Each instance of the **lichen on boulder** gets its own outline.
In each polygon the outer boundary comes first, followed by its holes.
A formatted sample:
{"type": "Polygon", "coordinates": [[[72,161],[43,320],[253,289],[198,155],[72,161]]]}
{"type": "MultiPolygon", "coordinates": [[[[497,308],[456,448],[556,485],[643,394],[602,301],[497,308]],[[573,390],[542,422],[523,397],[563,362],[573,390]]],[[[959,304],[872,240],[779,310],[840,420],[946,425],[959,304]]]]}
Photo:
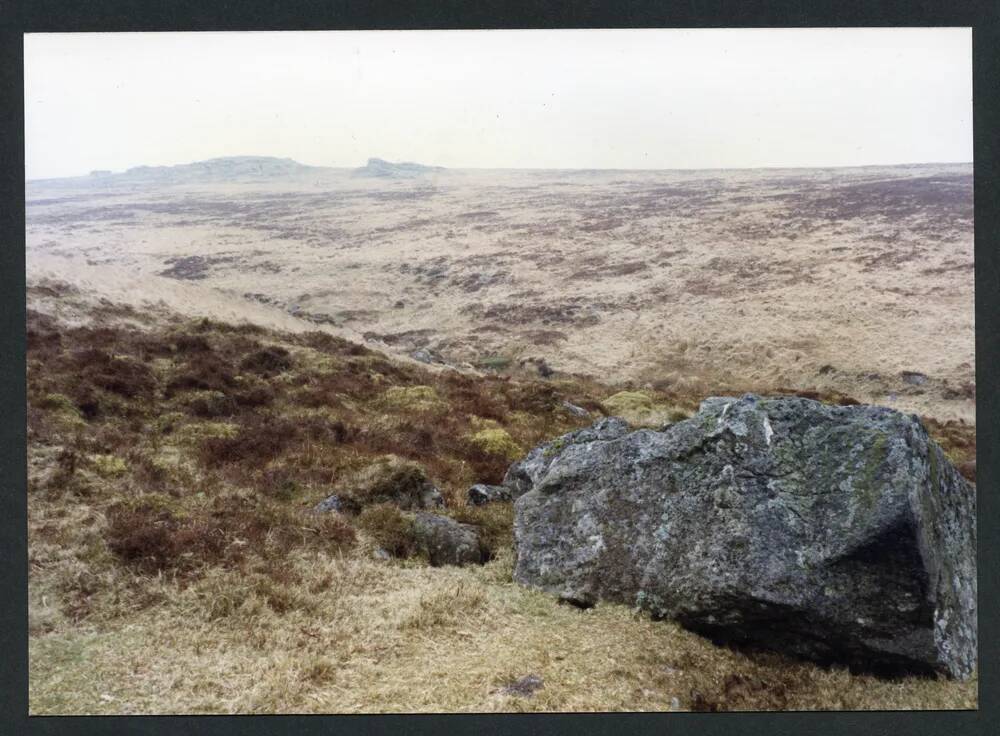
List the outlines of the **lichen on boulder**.
{"type": "Polygon", "coordinates": [[[658,431],[644,429],[630,432],[602,423],[539,447],[510,469],[505,484],[517,488],[515,510],[516,580],[586,607],[601,599],[629,603],[722,642],[763,647],[822,662],[837,662],[873,672],[908,672],[966,677],[974,671],[977,657],[975,489],[953,467],[916,417],[875,406],[831,406],[795,397],[767,399],[748,394],[741,398],[707,398],[696,416],[658,431]]]}

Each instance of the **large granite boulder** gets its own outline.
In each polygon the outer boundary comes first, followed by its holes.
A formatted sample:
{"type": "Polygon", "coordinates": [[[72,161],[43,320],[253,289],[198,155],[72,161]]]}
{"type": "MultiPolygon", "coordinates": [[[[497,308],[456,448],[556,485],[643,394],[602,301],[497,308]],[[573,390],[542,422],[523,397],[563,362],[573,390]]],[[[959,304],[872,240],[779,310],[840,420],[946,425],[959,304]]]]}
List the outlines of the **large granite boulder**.
{"type": "Polygon", "coordinates": [[[660,430],[624,431],[609,419],[535,450],[508,474],[523,492],[515,504],[516,580],[585,607],[601,599],[627,603],[678,622],[717,641],[763,647],[806,658],[889,674],[908,672],[966,677],[975,669],[977,652],[975,490],[953,467],[917,418],[877,406],[830,406],[800,398],[767,399],[748,394],[741,398],[711,398],[702,403],[698,415],[660,430]]]}

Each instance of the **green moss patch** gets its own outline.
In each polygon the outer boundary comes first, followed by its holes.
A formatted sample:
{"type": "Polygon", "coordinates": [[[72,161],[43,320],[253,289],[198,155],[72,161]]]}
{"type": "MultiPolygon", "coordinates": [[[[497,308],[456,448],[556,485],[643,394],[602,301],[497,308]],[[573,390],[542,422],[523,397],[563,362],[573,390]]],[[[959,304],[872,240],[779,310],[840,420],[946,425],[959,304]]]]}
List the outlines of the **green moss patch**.
{"type": "Polygon", "coordinates": [[[487,428],[470,435],[469,440],[473,446],[485,453],[514,460],[522,456],[524,451],[513,439],[507,431],[501,428],[487,428]]]}
{"type": "Polygon", "coordinates": [[[601,402],[607,414],[620,417],[634,426],[641,426],[658,427],[670,422],[680,421],[689,417],[689,413],[683,409],[668,402],[657,401],[653,395],[647,392],[639,391],[621,391],[605,399],[601,402]]]}

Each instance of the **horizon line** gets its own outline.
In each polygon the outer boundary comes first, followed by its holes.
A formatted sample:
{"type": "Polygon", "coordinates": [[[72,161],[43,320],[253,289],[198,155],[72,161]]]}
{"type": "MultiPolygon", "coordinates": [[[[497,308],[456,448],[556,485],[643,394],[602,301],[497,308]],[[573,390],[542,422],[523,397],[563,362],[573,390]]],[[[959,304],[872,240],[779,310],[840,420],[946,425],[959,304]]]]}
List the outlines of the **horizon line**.
{"type": "MultiPolygon", "coordinates": [[[[598,167],[588,166],[566,167],[501,167],[479,166],[446,167],[434,164],[424,164],[410,160],[390,161],[386,159],[378,159],[394,165],[413,164],[452,171],[545,171],[568,172],[591,171],[622,172],[651,172],[668,171],[672,172],[786,170],[839,169],[944,165],[974,165],[974,161],[918,161],[889,163],[785,165],[682,167],[598,167]]],[[[212,161],[253,158],[292,162],[305,168],[347,171],[364,168],[368,162],[359,166],[305,164],[291,157],[251,154],[225,155],[172,164],[138,164],[122,170],[95,169],[83,174],[26,178],[25,183],[73,179],[90,179],[96,171],[108,172],[105,176],[123,175],[137,168],[168,169],[212,161]]]]}

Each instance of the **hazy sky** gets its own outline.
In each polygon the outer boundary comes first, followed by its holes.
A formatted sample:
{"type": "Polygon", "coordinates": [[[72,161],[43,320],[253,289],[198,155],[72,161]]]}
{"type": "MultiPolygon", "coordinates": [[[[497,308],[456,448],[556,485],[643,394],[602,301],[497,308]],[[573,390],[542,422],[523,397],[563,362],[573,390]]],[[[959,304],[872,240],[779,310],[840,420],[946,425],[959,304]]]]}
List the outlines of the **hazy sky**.
{"type": "Polygon", "coordinates": [[[274,155],[316,165],[358,166],[370,156],[455,167],[678,168],[845,165],[972,160],[971,30],[967,29],[863,29],[731,30],[342,32],[74,34],[30,34],[25,37],[26,177],[76,176],[97,169],[121,170],[138,164],[174,164],[227,155],[274,155]]]}

